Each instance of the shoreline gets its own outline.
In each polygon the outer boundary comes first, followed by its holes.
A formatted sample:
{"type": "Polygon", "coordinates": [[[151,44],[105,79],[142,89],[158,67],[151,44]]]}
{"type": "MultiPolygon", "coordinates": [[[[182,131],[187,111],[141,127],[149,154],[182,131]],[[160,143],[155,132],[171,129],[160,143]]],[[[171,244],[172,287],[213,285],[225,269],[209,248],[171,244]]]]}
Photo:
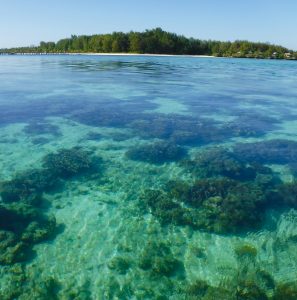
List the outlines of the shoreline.
{"type": "Polygon", "coordinates": [[[220,58],[245,59],[268,60],[277,60],[292,61],[296,61],[297,59],[293,58],[284,58],[262,57],[247,57],[225,56],[221,56],[203,55],[199,55],[177,54],[165,54],[135,53],[101,53],[85,52],[87,53],[82,52],[78,52],[52,53],[41,53],[43,52],[37,53],[20,52],[18,53],[0,53],[0,56],[15,56],[13,55],[22,56],[49,56],[53,55],[53,56],[57,55],[57,56],[61,55],[70,56],[120,56],[127,57],[131,56],[140,57],[168,57],[203,58],[220,58]]]}
{"type": "Polygon", "coordinates": [[[188,57],[209,58],[217,58],[216,56],[206,55],[193,55],[179,54],[181,55],[175,54],[155,54],[143,53],[145,54],[137,53],[101,53],[85,52],[87,53],[82,52],[68,53],[70,52],[64,53],[23,53],[19,52],[21,53],[0,53],[0,55],[51,55],[75,55],[96,56],[135,56],[156,57],[188,57]]]}
{"type": "Polygon", "coordinates": [[[177,55],[179,54],[152,54],[146,53],[142,54],[138,53],[66,53],[64,54],[71,55],[80,55],[99,56],[146,56],[151,57],[149,56],[158,57],[195,57],[212,58],[216,58],[216,56],[206,55],[191,55],[183,54],[177,55]]]}

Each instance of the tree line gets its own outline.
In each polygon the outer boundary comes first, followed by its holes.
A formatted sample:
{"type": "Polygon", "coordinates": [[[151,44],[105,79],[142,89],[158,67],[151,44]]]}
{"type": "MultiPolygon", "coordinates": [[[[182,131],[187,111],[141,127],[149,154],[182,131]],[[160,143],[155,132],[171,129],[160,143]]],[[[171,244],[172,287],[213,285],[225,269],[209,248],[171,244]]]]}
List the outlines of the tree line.
{"type": "Polygon", "coordinates": [[[46,42],[42,41],[39,46],[34,46],[5,49],[1,49],[0,53],[14,54],[15,53],[90,53],[123,53],[156,54],[193,55],[209,55],[221,57],[237,57],[291,59],[297,59],[297,53],[284,47],[267,43],[253,42],[242,40],[231,42],[229,41],[225,42],[190,38],[165,31],[160,28],[157,28],[143,32],[136,32],[132,31],[128,33],[118,32],[114,32],[110,34],[82,35],[81,36],[73,35],[69,38],[62,39],[57,42],[46,42]]]}

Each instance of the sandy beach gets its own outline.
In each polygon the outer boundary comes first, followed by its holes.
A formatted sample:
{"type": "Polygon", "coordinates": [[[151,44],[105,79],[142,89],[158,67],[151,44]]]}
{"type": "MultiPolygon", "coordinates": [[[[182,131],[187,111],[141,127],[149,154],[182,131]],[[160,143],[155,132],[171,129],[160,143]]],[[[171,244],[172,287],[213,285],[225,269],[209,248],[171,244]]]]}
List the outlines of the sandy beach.
{"type": "Polygon", "coordinates": [[[183,55],[165,54],[148,54],[130,53],[68,53],[66,54],[73,55],[86,55],[105,56],[144,56],[163,57],[176,57],[174,56],[183,57],[197,57],[212,58],[216,56],[200,55],[183,55]]]}
{"type": "Polygon", "coordinates": [[[130,53],[96,53],[88,52],[86,53],[80,52],[78,53],[16,53],[13,55],[76,55],[95,56],[137,56],[166,57],[189,57],[208,58],[216,58],[216,56],[202,55],[184,55],[164,54],[150,54],[130,53]]]}

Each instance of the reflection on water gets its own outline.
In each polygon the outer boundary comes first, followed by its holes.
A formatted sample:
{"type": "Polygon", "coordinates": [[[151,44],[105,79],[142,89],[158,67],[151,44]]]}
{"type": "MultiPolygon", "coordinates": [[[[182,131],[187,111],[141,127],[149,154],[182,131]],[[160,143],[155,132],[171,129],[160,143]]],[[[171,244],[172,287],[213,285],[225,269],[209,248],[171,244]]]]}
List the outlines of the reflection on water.
{"type": "Polygon", "coordinates": [[[0,126],[0,196],[0,299],[238,299],[297,299],[297,191],[296,174],[297,148],[296,123],[297,73],[294,62],[172,57],[29,56],[2,56],[0,60],[0,126]]]}

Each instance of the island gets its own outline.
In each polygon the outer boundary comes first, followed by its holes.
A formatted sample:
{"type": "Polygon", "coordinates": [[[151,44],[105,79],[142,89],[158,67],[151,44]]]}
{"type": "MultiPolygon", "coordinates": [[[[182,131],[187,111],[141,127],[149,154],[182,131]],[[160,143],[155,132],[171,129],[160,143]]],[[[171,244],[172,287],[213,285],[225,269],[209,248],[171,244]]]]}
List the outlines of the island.
{"type": "Polygon", "coordinates": [[[268,43],[245,41],[247,40],[227,41],[203,40],[192,38],[188,38],[184,36],[162,30],[160,27],[155,29],[147,30],[143,32],[137,32],[131,31],[127,33],[119,32],[114,32],[110,34],[82,35],[73,35],[69,38],[65,38],[55,42],[46,42],[42,41],[38,46],[32,46],[4,49],[0,49],[0,54],[69,54],[80,53],[84,54],[91,53],[135,54],[150,54],[173,55],[195,55],[221,57],[272,59],[276,59],[297,60],[297,51],[290,50],[285,47],[268,43]]]}

